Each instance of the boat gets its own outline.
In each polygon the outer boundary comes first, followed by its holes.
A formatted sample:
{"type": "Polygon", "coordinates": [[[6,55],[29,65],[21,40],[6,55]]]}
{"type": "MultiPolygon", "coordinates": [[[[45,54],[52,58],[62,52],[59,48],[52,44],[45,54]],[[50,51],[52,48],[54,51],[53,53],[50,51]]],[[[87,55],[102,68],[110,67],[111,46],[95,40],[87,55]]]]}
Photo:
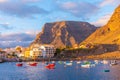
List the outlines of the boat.
{"type": "Polygon", "coordinates": [[[34,61],[35,62],[29,62],[28,64],[31,66],[37,66],[38,63],[34,60],[36,60],[36,56],[33,57],[34,61]]]}
{"type": "Polygon", "coordinates": [[[55,63],[55,61],[52,61],[52,63],[55,63]]]}
{"type": "Polygon", "coordinates": [[[110,66],[117,65],[118,63],[114,60],[115,61],[111,61],[110,66]]]}
{"type": "Polygon", "coordinates": [[[109,72],[111,71],[107,69],[105,70],[103,71],[105,72],[109,72]]]}
{"type": "Polygon", "coordinates": [[[24,65],[21,63],[16,63],[16,66],[21,67],[24,65]]]}
{"type": "Polygon", "coordinates": [[[70,62],[72,63],[74,61],[71,60],[70,62]]]}
{"type": "Polygon", "coordinates": [[[103,60],[102,63],[104,64],[108,64],[108,61],[107,60],[103,60]]]}
{"type": "Polygon", "coordinates": [[[38,63],[36,62],[32,62],[28,64],[31,66],[37,66],[38,63]]]}
{"type": "Polygon", "coordinates": [[[70,66],[72,65],[72,62],[66,62],[65,65],[70,66]]]}
{"type": "Polygon", "coordinates": [[[94,60],[95,64],[98,64],[99,63],[98,60],[94,60]]]}
{"type": "Polygon", "coordinates": [[[55,61],[52,61],[52,64],[50,61],[50,57],[51,59],[50,54],[48,60],[46,67],[45,65],[45,68],[50,69],[55,69],[55,61]]]}
{"type": "Polygon", "coordinates": [[[91,64],[89,61],[85,61],[82,65],[81,63],[81,67],[86,68],[90,68],[91,64]]]}
{"type": "Polygon", "coordinates": [[[45,66],[45,68],[50,69],[54,69],[55,68],[55,64],[53,63],[49,63],[49,64],[45,66]]]}
{"type": "Polygon", "coordinates": [[[62,61],[58,61],[59,64],[62,64],[62,61]]]}
{"type": "Polygon", "coordinates": [[[79,64],[82,62],[78,61],[75,63],[79,64]]]}
{"type": "Polygon", "coordinates": [[[82,64],[81,67],[86,68],[90,68],[90,64],[82,64]]]}

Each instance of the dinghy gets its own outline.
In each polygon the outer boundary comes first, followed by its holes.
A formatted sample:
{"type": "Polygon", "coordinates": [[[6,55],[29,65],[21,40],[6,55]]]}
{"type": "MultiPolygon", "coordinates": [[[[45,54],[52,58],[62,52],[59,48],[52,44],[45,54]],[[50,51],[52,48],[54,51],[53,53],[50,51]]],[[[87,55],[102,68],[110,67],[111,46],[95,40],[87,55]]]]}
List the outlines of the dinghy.
{"type": "Polygon", "coordinates": [[[21,67],[24,65],[21,63],[16,63],[16,66],[21,67]]]}

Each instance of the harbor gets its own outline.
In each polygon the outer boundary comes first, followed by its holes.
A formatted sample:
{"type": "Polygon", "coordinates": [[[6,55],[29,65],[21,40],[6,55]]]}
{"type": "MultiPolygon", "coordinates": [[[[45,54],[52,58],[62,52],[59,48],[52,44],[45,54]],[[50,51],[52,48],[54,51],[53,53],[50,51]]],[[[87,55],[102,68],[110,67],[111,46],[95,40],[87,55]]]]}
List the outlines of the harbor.
{"type": "Polygon", "coordinates": [[[52,69],[46,68],[47,62],[37,62],[37,65],[35,66],[31,66],[30,67],[29,62],[22,62],[23,65],[21,66],[16,66],[17,62],[11,62],[1,63],[0,66],[1,73],[0,74],[0,80],[54,80],[58,79],[59,80],[80,80],[78,79],[84,80],[88,80],[92,79],[93,80],[116,80],[120,79],[119,73],[120,75],[120,73],[118,69],[120,68],[120,62],[118,59],[117,62],[119,64],[110,66],[111,62],[111,60],[95,60],[89,61],[83,60],[85,61],[52,61],[50,62],[55,64],[55,67],[52,69]]]}

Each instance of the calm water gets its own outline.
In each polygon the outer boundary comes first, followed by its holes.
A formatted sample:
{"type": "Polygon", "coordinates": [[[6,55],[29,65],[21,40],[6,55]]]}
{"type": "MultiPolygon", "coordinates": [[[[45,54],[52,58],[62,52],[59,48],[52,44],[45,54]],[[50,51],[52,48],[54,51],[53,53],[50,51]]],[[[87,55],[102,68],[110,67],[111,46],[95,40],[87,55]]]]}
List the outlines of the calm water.
{"type": "Polygon", "coordinates": [[[24,62],[23,65],[23,67],[17,67],[15,62],[7,63],[1,63],[0,66],[0,80],[120,80],[120,66],[119,64],[114,66],[110,66],[109,63],[109,62],[105,64],[104,65],[102,61],[100,61],[97,63],[93,62],[95,61],[89,61],[94,65],[89,68],[85,68],[81,67],[81,65],[83,62],[82,60],[80,64],[75,63],[77,62],[75,61],[71,62],[73,63],[72,66],[67,66],[63,64],[63,61],[62,63],[56,62],[55,61],[56,65],[56,68],[51,70],[46,69],[45,66],[47,64],[39,62],[38,65],[39,66],[33,67],[26,64],[28,63],[24,62]],[[105,72],[103,71],[107,69],[111,70],[109,71],[111,72],[105,72]]]}

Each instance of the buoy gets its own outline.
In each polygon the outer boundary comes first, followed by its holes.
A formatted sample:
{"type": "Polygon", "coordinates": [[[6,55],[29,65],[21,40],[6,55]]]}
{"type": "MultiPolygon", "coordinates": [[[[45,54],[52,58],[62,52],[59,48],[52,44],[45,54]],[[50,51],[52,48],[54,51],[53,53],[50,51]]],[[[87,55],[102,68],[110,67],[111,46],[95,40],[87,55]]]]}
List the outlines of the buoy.
{"type": "Polygon", "coordinates": [[[110,72],[110,70],[104,70],[104,72],[110,72]]]}

